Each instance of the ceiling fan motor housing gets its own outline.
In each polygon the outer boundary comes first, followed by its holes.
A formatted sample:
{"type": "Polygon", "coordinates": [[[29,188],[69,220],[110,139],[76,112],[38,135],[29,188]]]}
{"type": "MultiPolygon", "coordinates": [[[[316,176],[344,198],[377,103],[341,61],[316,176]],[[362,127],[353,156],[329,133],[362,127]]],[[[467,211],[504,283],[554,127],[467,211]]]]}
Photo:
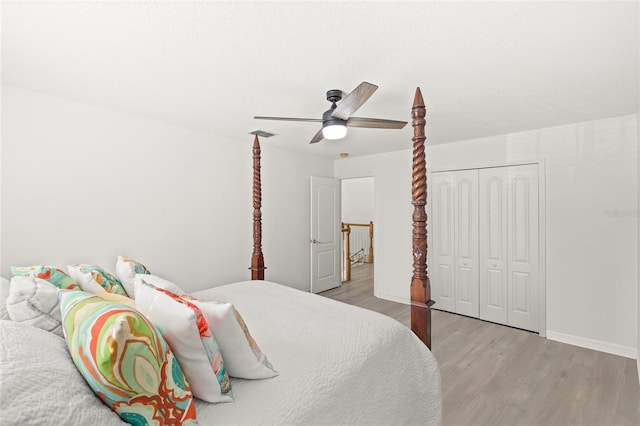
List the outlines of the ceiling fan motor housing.
{"type": "Polygon", "coordinates": [[[333,89],[328,91],[327,92],[327,100],[333,103],[332,104],[331,108],[323,113],[323,127],[335,125],[339,125],[346,126],[346,120],[331,116],[333,112],[336,108],[336,102],[342,99],[342,91],[338,89],[333,89]]]}
{"type": "Polygon", "coordinates": [[[328,91],[326,96],[327,100],[333,103],[337,102],[342,99],[342,91],[338,89],[332,89],[328,91]]]}
{"type": "Polygon", "coordinates": [[[323,127],[329,126],[332,125],[342,125],[346,126],[346,120],[343,120],[332,116],[332,114],[336,107],[335,103],[331,108],[323,113],[323,127]]]}

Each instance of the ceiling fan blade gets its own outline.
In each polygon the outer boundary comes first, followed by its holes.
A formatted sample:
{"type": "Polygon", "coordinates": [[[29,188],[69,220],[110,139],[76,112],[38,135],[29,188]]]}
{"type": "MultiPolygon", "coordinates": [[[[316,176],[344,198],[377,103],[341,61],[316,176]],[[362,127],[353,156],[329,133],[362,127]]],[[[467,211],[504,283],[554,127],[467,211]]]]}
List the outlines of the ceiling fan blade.
{"type": "Polygon", "coordinates": [[[314,135],[315,136],[311,139],[310,144],[313,144],[319,142],[324,138],[323,134],[323,130],[322,128],[314,135]]]}
{"type": "Polygon", "coordinates": [[[402,121],[370,118],[354,117],[348,118],[347,125],[349,127],[374,128],[389,129],[402,129],[408,122],[402,121]]]}
{"type": "Polygon", "coordinates": [[[302,118],[280,117],[255,116],[254,115],[254,119],[269,120],[291,121],[304,122],[322,122],[322,119],[302,118]]]}
{"type": "Polygon", "coordinates": [[[358,86],[341,101],[332,114],[332,116],[341,119],[346,120],[367,101],[372,94],[377,90],[378,86],[365,82],[363,82],[358,86]]]}

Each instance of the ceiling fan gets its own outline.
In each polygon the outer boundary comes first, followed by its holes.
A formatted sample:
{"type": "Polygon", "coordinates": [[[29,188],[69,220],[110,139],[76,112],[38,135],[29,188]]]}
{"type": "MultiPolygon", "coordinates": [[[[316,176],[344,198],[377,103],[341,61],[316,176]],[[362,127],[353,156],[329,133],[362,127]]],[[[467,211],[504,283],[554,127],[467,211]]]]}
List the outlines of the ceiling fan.
{"type": "Polygon", "coordinates": [[[402,129],[408,122],[402,121],[370,118],[352,117],[351,115],[365,103],[373,93],[377,90],[378,86],[365,82],[363,82],[343,98],[344,92],[338,89],[333,89],[328,91],[326,96],[328,101],[332,103],[330,109],[324,112],[321,119],[280,117],[254,116],[254,119],[308,122],[322,122],[322,127],[311,140],[311,144],[319,142],[323,139],[340,139],[345,137],[347,132],[347,127],[375,128],[390,129],[402,129]],[[340,104],[335,104],[341,100],[340,104]]]}

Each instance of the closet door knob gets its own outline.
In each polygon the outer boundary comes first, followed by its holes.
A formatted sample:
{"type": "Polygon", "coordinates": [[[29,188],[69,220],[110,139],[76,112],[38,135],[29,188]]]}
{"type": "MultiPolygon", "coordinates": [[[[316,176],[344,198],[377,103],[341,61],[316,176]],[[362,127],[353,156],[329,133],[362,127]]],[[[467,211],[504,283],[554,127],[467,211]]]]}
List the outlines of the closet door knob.
{"type": "Polygon", "coordinates": [[[497,267],[497,263],[492,263],[492,267],[497,267]]]}

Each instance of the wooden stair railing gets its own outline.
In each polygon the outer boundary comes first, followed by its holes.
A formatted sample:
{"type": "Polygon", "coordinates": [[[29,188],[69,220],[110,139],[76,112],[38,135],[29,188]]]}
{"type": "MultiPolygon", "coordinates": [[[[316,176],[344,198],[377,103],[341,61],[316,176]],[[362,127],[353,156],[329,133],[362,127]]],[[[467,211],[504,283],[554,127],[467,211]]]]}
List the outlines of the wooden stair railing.
{"type": "Polygon", "coordinates": [[[369,239],[368,254],[366,257],[365,263],[374,263],[374,252],[373,241],[374,233],[372,220],[368,224],[352,223],[348,223],[342,222],[342,232],[344,256],[344,278],[343,282],[347,282],[351,280],[351,248],[350,239],[352,227],[367,227],[369,231],[369,239]]]}

